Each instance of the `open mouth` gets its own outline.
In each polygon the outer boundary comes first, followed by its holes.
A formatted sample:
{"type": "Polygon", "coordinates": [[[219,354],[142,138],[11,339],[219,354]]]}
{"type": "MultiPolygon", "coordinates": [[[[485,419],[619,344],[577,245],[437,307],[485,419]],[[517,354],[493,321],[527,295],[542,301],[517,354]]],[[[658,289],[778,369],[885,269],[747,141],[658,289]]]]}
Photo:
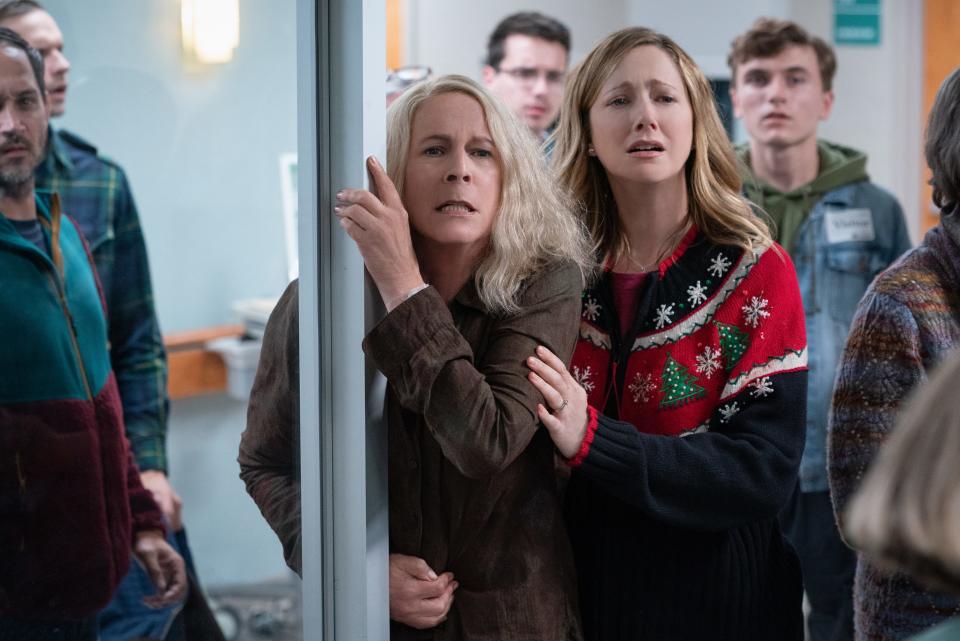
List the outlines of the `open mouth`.
{"type": "Polygon", "coordinates": [[[628,150],[628,153],[656,153],[665,151],[664,147],[658,143],[648,142],[634,143],[628,150]]]}
{"type": "Polygon", "coordinates": [[[441,213],[474,213],[477,211],[469,202],[460,200],[450,200],[443,203],[434,209],[441,213]]]}

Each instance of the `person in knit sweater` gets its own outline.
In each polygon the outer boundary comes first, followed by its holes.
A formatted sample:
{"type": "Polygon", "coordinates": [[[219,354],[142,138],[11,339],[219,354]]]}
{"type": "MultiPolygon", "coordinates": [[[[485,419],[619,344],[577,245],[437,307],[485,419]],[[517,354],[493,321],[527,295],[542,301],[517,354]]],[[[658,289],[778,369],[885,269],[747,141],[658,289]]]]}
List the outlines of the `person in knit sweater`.
{"type": "Polygon", "coordinates": [[[780,532],[777,515],[796,486],[804,436],[807,353],[803,311],[793,264],[743,198],[735,156],[718,117],[709,84],[689,56],[666,36],[641,27],[612,33],[591,52],[570,78],[553,156],[561,179],[579,200],[604,269],[599,281],[584,291],[578,344],[569,370],[544,347],[528,360],[530,378],[546,398],[537,413],[571,469],[565,509],[578,572],[579,595],[585,638],[592,640],[766,641],[803,639],[801,575],[797,557],[780,532]]]}
{"type": "MultiPolygon", "coordinates": [[[[863,483],[848,505],[846,512],[846,534],[851,541],[878,562],[908,574],[922,583],[960,596],[960,498],[960,400],[956,393],[956,382],[960,373],[960,352],[937,369],[928,383],[921,385],[902,412],[890,437],[880,450],[863,483]]],[[[960,617],[954,617],[910,639],[912,641],[955,641],[960,638],[960,617]]]]}
{"type": "MultiPolygon", "coordinates": [[[[873,281],[859,304],[841,359],[832,403],[827,456],[830,487],[837,518],[842,526],[847,505],[893,426],[905,396],[927,379],[928,373],[952,351],[960,347],[960,175],[960,70],[956,70],[941,86],[930,115],[925,148],[926,160],[932,172],[933,202],[941,208],[939,224],[928,232],[920,246],[910,251],[873,281]]],[[[854,589],[855,637],[858,641],[903,640],[960,612],[960,603],[955,597],[931,591],[901,574],[891,574],[876,566],[868,554],[859,553],[854,589]]]]}

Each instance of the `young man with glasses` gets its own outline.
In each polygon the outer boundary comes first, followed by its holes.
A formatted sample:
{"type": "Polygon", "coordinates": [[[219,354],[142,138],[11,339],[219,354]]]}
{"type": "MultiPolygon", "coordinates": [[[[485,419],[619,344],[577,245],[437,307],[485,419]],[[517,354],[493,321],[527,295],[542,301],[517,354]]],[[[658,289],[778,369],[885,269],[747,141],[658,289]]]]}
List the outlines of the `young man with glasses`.
{"type": "Polygon", "coordinates": [[[554,19],[537,12],[519,12],[506,17],[496,26],[488,42],[486,61],[482,74],[485,85],[505,103],[531,130],[539,139],[545,139],[558,115],[562,99],[564,77],[567,69],[570,47],[570,33],[566,26],[554,19]]]}

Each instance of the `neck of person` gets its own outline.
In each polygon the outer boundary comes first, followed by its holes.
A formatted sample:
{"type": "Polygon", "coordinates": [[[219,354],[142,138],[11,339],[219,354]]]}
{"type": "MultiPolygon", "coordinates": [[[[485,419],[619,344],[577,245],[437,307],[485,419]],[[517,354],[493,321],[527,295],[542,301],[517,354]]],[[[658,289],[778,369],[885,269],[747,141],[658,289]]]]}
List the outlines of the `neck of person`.
{"type": "Polygon", "coordinates": [[[37,210],[34,192],[34,183],[33,178],[19,186],[14,187],[0,188],[0,211],[7,218],[12,220],[25,221],[37,219],[37,210]]]}
{"type": "Polygon", "coordinates": [[[681,240],[688,223],[688,198],[685,174],[682,170],[676,177],[657,183],[638,183],[618,180],[610,176],[610,183],[617,209],[621,231],[626,237],[628,250],[613,262],[612,270],[619,273],[636,273],[655,270],[658,264],[670,255],[681,240]]]}
{"type": "Polygon", "coordinates": [[[750,146],[752,171],[761,179],[782,192],[790,192],[813,181],[819,173],[820,163],[816,136],[811,136],[793,145],[766,145],[751,139],[750,146]]]}
{"type": "Polygon", "coordinates": [[[415,250],[424,282],[434,287],[447,303],[451,302],[473,276],[480,262],[484,248],[478,245],[438,243],[415,235],[413,241],[415,250]]]}

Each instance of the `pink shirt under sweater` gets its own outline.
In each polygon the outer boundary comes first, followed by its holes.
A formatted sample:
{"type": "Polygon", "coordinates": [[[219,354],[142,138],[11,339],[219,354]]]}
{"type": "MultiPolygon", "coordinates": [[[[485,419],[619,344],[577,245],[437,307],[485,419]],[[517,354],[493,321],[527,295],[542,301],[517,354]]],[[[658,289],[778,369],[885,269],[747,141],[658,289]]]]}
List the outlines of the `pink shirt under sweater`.
{"type": "Polygon", "coordinates": [[[623,273],[611,272],[614,305],[619,318],[621,337],[625,337],[630,330],[636,316],[638,300],[648,273],[623,273]]]}

